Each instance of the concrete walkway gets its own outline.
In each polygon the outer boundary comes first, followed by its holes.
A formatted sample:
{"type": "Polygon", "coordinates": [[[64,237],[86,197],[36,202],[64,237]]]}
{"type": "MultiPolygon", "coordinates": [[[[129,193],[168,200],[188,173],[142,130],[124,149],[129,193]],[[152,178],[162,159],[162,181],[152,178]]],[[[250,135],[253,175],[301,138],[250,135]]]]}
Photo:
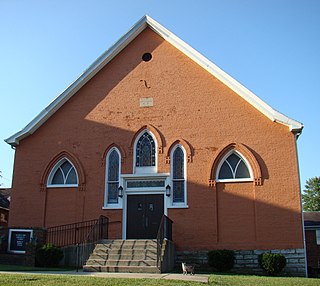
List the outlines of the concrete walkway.
{"type": "Polygon", "coordinates": [[[82,270],[78,272],[74,271],[13,271],[0,271],[0,273],[13,274],[36,274],[59,275],[73,275],[99,277],[104,278],[102,277],[109,278],[124,278],[159,279],[170,280],[191,281],[200,282],[208,284],[209,275],[200,274],[196,275],[187,275],[172,273],[151,274],[145,273],[120,273],[98,272],[83,272],[82,270]]]}

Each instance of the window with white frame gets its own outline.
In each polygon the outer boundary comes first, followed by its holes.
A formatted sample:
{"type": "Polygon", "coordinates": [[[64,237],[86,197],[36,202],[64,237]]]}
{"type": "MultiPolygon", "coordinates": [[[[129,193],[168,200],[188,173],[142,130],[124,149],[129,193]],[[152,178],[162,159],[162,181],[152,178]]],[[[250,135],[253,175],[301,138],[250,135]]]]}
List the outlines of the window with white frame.
{"type": "Polygon", "coordinates": [[[183,206],[186,202],[186,173],[185,166],[186,168],[185,161],[185,152],[182,146],[178,145],[172,150],[171,155],[171,163],[172,185],[172,201],[173,205],[179,205],[183,204],[183,206]]]}
{"type": "Polygon", "coordinates": [[[48,177],[48,181],[47,186],[50,187],[73,187],[78,186],[78,176],[75,168],[71,162],[67,159],[63,158],[53,167],[48,177]]]}
{"type": "Polygon", "coordinates": [[[218,181],[251,181],[252,179],[252,172],[250,167],[248,163],[242,155],[235,151],[231,151],[223,158],[219,164],[217,171],[217,175],[218,181]]]}
{"type": "Polygon", "coordinates": [[[119,149],[113,148],[108,152],[106,159],[106,179],[107,177],[106,184],[105,201],[105,205],[111,205],[118,204],[118,191],[120,176],[120,154],[118,150],[119,149]]]}
{"type": "Polygon", "coordinates": [[[156,172],[157,170],[157,156],[156,152],[157,148],[155,139],[152,135],[148,130],[144,130],[138,138],[135,144],[135,172],[138,173],[149,173],[156,172]]]}
{"type": "Polygon", "coordinates": [[[316,239],[317,245],[320,245],[320,229],[317,229],[316,232],[316,239]]]}

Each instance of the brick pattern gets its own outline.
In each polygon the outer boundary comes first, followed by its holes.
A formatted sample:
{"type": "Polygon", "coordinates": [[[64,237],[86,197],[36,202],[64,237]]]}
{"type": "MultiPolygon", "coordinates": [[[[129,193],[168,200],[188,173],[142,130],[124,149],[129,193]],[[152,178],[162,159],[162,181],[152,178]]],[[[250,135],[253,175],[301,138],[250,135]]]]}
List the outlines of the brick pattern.
{"type": "Polygon", "coordinates": [[[315,268],[315,269],[320,268],[320,245],[317,245],[316,234],[316,230],[314,229],[310,230],[306,230],[305,233],[306,240],[307,256],[308,267],[315,268]]]}
{"type": "MultiPolygon", "coordinates": [[[[304,249],[284,249],[280,250],[235,250],[235,263],[234,268],[230,271],[235,273],[252,274],[265,274],[261,268],[259,267],[258,256],[263,253],[276,253],[283,254],[287,260],[287,264],[281,274],[285,276],[296,276],[305,277],[306,273],[305,262],[305,254],[304,249]]],[[[195,264],[199,267],[209,269],[207,255],[207,251],[182,251],[176,253],[176,266],[179,267],[182,262],[186,262],[195,264]]]]}
{"type": "Polygon", "coordinates": [[[102,215],[109,217],[111,222],[119,222],[110,227],[110,239],[121,238],[123,214],[122,210],[103,209],[105,185],[105,167],[101,162],[108,147],[116,143],[127,156],[121,166],[122,174],[133,174],[132,143],[140,129],[147,127],[156,136],[158,145],[158,173],[170,173],[170,165],[166,159],[171,143],[182,139],[192,147],[187,170],[187,209],[168,209],[168,215],[173,221],[173,239],[178,250],[224,249],[282,249],[303,247],[300,198],[295,137],[288,127],[270,120],[229,88],[149,29],[146,29],[70,99],[44,124],[34,133],[21,141],[15,152],[14,174],[9,226],[47,227],[94,219],[102,215]],[[238,143],[246,146],[260,167],[263,184],[250,182],[238,184],[230,183],[216,183],[214,188],[208,186],[211,170],[218,153],[226,147],[238,143]],[[82,171],[82,188],[44,188],[41,193],[41,184],[46,182],[46,167],[63,152],[78,162],[82,171]],[[139,107],[140,98],[152,98],[154,103],[152,107],[143,108],[139,107]],[[143,62],[141,56],[147,51],[152,53],[152,61],[143,62]],[[146,80],[150,88],[146,88],[141,80],[146,80]]]}

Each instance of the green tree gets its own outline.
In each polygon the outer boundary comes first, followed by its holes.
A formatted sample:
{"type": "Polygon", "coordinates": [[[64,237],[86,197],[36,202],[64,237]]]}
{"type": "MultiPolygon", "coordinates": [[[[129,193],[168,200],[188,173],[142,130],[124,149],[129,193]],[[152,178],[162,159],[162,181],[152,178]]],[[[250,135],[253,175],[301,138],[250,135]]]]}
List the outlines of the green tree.
{"type": "Polygon", "coordinates": [[[302,195],[303,207],[304,211],[320,211],[320,177],[314,177],[306,181],[305,189],[303,194],[302,195]]]}

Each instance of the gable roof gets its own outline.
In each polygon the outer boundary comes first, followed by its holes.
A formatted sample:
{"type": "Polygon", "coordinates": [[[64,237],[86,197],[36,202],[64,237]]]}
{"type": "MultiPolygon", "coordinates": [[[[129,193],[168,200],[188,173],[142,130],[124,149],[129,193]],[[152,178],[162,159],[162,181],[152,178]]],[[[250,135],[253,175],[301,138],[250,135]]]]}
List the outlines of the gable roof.
{"type": "Polygon", "coordinates": [[[19,145],[19,141],[32,134],[84,85],[106,65],[118,54],[146,28],[149,27],[156,33],[194,61],[226,85],[271,120],[288,126],[290,130],[296,134],[300,134],[303,128],[303,124],[288,117],[274,109],[245,87],[226,73],[213,63],[183,41],[150,17],[146,15],[142,18],[124,35],[112,46],[105,52],[86,70],[82,74],[42,111],[26,126],[20,131],[5,140],[9,144],[13,146],[19,145]]]}

